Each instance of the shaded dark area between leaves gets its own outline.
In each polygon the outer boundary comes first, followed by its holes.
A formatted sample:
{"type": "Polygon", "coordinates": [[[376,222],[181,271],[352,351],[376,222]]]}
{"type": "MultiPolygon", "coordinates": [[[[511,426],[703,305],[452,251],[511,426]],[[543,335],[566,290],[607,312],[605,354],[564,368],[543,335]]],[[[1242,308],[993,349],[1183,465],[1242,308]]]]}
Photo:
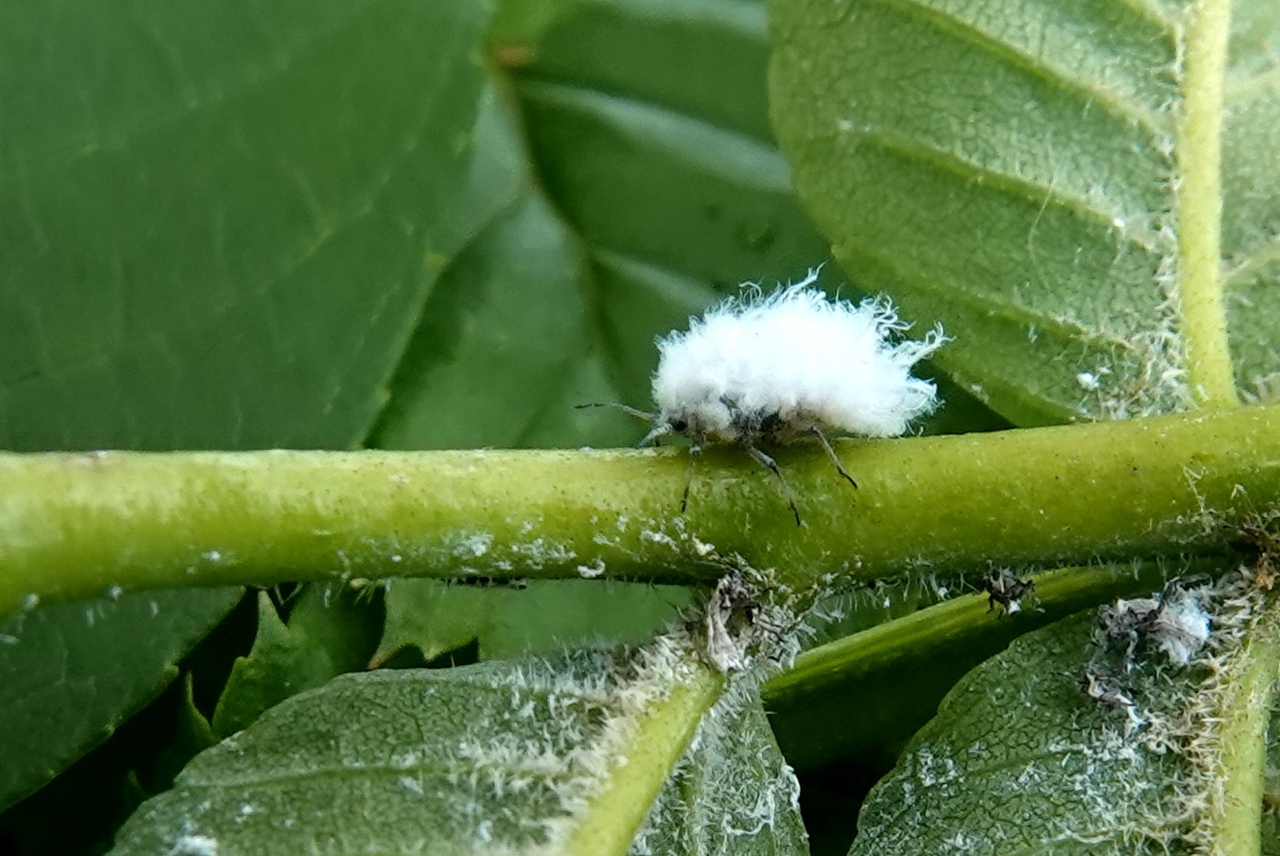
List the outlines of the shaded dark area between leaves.
{"type": "Polygon", "coordinates": [[[257,631],[252,649],[233,663],[210,720],[218,737],[227,737],[254,722],[264,711],[291,696],[320,685],[342,673],[365,669],[381,635],[385,618],[381,586],[354,587],[333,583],[286,587],[286,591],[259,592],[257,596],[257,631]]]}
{"type": "Polygon", "coordinates": [[[56,776],[48,785],[0,814],[0,856],[58,856],[105,853],[110,847],[115,830],[147,798],[168,789],[176,775],[194,755],[216,742],[208,724],[236,657],[249,653],[257,624],[254,592],[248,592],[226,617],[176,666],[182,677],[170,684],[153,702],[122,725],[106,741],[56,776]]]}
{"type": "Polygon", "coordinates": [[[865,759],[844,759],[798,773],[801,790],[800,807],[809,839],[811,856],[845,856],[856,835],[859,808],[876,782],[892,768],[896,758],[896,753],[869,764],[865,759]]]}

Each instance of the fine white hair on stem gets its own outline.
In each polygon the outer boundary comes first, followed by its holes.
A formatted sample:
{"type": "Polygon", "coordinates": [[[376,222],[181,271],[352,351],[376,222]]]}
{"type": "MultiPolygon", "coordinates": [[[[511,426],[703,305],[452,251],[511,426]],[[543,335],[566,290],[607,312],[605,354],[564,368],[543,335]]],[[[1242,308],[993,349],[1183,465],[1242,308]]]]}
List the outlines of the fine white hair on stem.
{"type": "Polygon", "coordinates": [[[911,368],[946,341],[939,326],[919,341],[900,336],[910,325],[901,321],[887,297],[870,298],[858,304],[845,300],[829,301],[823,291],[814,287],[818,274],[816,269],[801,281],[763,296],[757,287],[721,303],[690,323],[689,331],[676,331],[658,339],[659,364],[653,378],[653,397],[658,409],[654,429],[683,434],[696,443],[708,442],[786,444],[825,431],[871,437],[888,437],[903,434],[912,421],[938,406],[934,383],[910,376],[911,368]]]}

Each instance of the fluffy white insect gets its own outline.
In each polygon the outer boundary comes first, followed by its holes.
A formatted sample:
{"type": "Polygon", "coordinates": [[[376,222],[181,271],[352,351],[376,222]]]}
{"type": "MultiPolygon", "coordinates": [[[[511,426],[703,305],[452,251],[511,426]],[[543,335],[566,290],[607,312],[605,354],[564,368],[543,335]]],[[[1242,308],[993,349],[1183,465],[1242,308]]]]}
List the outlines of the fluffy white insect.
{"type": "Polygon", "coordinates": [[[905,433],[911,421],[932,411],[938,405],[934,383],[910,376],[911,368],[945,342],[940,326],[919,342],[897,336],[911,326],[899,320],[888,298],[878,297],[854,304],[846,300],[828,301],[824,292],[812,287],[818,276],[814,270],[803,280],[764,297],[756,288],[711,308],[701,319],[691,319],[688,332],[674,332],[657,340],[661,359],[653,379],[653,398],[659,410],[647,441],[672,432],[687,436],[696,445],[709,442],[785,444],[828,431],[872,437],[890,437],[905,433]]]}
{"type": "MultiPolygon", "coordinates": [[[[814,287],[818,274],[816,269],[801,281],[766,295],[754,286],[708,310],[702,318],[691,318],[688,331],[675,331],[656,340],[661,359],[652,381],[657,413],[622,408],[655,424],[641,445],[675,432],[690,439],[694,456],[707,443],[737,443],[780,478],[799,524],[794,498],[774,460],[758,448],[813,438],[820,442],[843,477],[856,487],[826,438],[827,432],[884,438],[903,434],[913,420],[933,410],[938,404],[934,383],[910,376],[912,367],[947,341],[939,325],[922,340],[904,339],[900,334],[911,326],[900,320],[887,297],[872,298],[857,304],[844,300],[830,301],[822,290],[814,287]]],[[[688,485],[680,508],[687,507],[688,485]]]]}

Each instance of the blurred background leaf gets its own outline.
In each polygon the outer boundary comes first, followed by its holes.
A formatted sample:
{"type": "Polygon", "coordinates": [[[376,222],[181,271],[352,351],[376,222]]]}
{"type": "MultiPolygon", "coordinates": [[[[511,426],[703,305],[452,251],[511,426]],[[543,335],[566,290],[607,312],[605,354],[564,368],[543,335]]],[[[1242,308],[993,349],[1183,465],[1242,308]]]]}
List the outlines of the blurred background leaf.
{"type": "Polygon", "coordinates": [[[82,603],[57,604],[13,617],[0,632],[0,741],[5,764],[0,765],[0,806],[7,807],[41,786],[92,747],[108,737],[126,719],[140,709],[179,673],[174,663],[212,629],[238,599],[239,589],[203,591],[138,593],[82,603]]]}
{"type": "Polygon", "coordinates": [[[482,76],[477,41],[485,21],[479,2],[419,5],[396,0],[314,3],[275,1],[212,9],[148,1],[129,11],[93,4],[33,4],[7,9],[1,22],[9,68],[0,78],[7,119],[0,143],[3,268],[0,280],[0,444],[9,449],[349,447],[365,436],[448,246],[464,189],[460,175],[472,152],[470,136],[482,76]]]}
{"type": "Polygon", "coordinates": [[[268,708],[299,692],[316,687],[340,674],[364,669],[378,639],[382,624],[382,605],[376,591],[330,583],[301,586],[287,605],[287,618],[282,618],[267,592],[258,592],[258,630],[251,652],[235,661],[212,718],[213,732],[224,738],[250,724],[268,708]]]}
{"type": "Polygon", "coordinates": [[[570,580],[529,581],[527,587],[463,585],[424,579],[393,580],[388,597],[385,629],[373,665],[394,661],[404,664],[434,660],[455,651],[459,662],[470,662],[473,657],[458,650],[475,643],[474,658],[480,660],[511,658],[526,653],[550,655],[567,648],[619,642],[640,644],[677,619],[692,597],[690,588],[626,583],[605,579],[587,583],[570,580]],[[407,647],[413,649],[416,658],[404,659],[407,647]]]}
{"type": "Polygon", "coordinates": [[[791,190],[788,167],[768,129],[764,87],[768,43],[763,4],[738,0],[700,0],[683,3],[594,1],[558,5],[512,1],[501,6],[489,49],[497,61],[475,136],[478,148],[469,178],[475,207],[490,211],[489,219],[441,278],[393,384],[393,396],[370,442],[383,447],[416,448],[607,445],[634,443],[643,432],[630,418],[605,412],[573,413],[571,404],[604,399],[648,407],[649,375],[656,364],[655,335],[667,332],[743,281],[778,282],[798,277],[827,258],[826,241],[814,231],[791,190]]]}
{"type": "MultiPolygon", "coordinates": [[[[480,3],[270,2],[208,8],[187,4],[30,4],[0,9],[0,99],[6,115],[0,138],[0,446],[9,450],[309,447],[349,448],[362,440],[387,397],[386,387],[456,232],[477,99],[484,79],[479,42],[487,17],[480,3]]],[[[81,604],[41,605],[11,620],[3,647],[6,780],[7,801],[36,788],[103,739],[175,678],[177,662],[234,604],[238,591],[137,594],[81,604]]],[[[178,745],[177,740],[122,732],[129,752],[104,747],[92,776],[78,776],[58,793],[67,804],[106,804],[110,782],[178,745]]],[[[93,838],[92,830],[52,827],[42,837],[47,852],[67,852],[60,842],[93,838]]],[[[24,802],[0,819],[0,829],[31,813],[24,802]]],[[[238,654],[232,634],[214,661],[238,654]]]]}

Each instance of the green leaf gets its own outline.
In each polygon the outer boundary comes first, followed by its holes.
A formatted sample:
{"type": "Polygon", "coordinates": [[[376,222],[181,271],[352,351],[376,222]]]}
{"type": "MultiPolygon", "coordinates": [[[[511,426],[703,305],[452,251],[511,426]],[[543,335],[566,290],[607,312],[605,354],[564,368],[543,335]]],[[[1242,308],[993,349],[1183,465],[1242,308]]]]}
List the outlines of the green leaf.
{"type": "Polygon", "coordinates": [[[170,787],[176,774],[199,752],[217,743],[206,718],[193,704],[191,671],[186,672],[143,710],[123,724],[110,738],[74,763],[47,786],[0,813],[0,851],[25,856],[67,856],[71,854],[102,854],[110,847],[116,830],[146,799],[170,787]],[[67,823],[68,805],[76,806],[76,823],[67,823]]]}
{"type": "Polygon", "coordinates": [[[637,644],[646,641],[678,618],[681,609],[689,603],[692,592],[684,587],[621,583],[613,580],[585,581],[562,580],[532,581],[524,588],[453,585],[438,580],[404,579],[393,581],[386,595],[387,616],[384,633],[373,662],[383,662],[406,646],[414,646],[427,661],[477,640],[481,659],[504,659],[526,654],[552,654],[570,646],[598,643],[604,637],[611,642],[637,644]]]}
{"type": "Polygon", "coordinates": [[[1280,280],[1280,173],[1265,159],[1280,147],[1280,64],[1272,47],[1280,36],[1280,8],[1264,0],[1234,3],[1230,53],[1232,64],[1228,78],[1223,153],[1223,255],[1229,266],[1224,278],[1237,383],[1243,389],[1269,401],[1276,396],[1275,384],[1280,378],[1280,350],[1275,345],[1280,322],[1280,308],[1272,297],[1280,280]]]}
{"type": "Polygon", "coordinates": [[[937,716],[915,739],[895,771],[872,790],[860,817],[860,834],[851,853],[914,854],[945,852],[950,845],[974,854],[1053,847],[1056,853],[1144,852],[1129,838],[1145,827],[1157,833],[1170,831],[1171,822],[1143,816],[1161,805],[1166,795],[1163,783],[1182,771],[1176,755],[1143,751],[1137,736],[1123,739],[1124,713],[1086,698],[1079,685],[1089,655],[1092,614],[1084,614],[1022,637],[967,676],[945,699],[937,716]]]}
{"type": "MultiPolygon", "coordinates": [[[[1213,27],[1228,15],[1228,2],[1169,4],[1008,2],[993,8],[949,0],[775,4],[777,43],[772,80],[773,117],[803,196],[846,269],[862,283],[891,291],[909,318],[942,320],[955,340],[935,356],[938,364],[1017,424],[1150,413],[1180,407],[1209,387],[1223,404],[1234,398],[1226,349],[1213,330],[1222,327],[1220,255],[1259,265],[1272,247],[1280,197],[1267,159],[1277,114],[1275,41],[1280,23],[1269,0],[1239,3],[1227,71],[1220,70],[1213,27]],[[1225,117],[1225,199],[1218,195],[1216,126],[1225,117]],[[1225,204],[1225,244],[1217,249],[1219,201],[1225,204]],[[1225,76],[1228,102],[1215,95],[1225,76]]],[[[1264,264],[1260,282],[1239,275],[1230,318],[1241,380],[1276,371],[1274,311],[1245,301],[1273,282],[1278,269],[1264,264]]]]}
{"type": "Polygon", "coordinates": [[[962,595],[800,654],[792,668],[768,681],[763,690],[773,727],[789,762],[801,770],[847,756],[859,756],[886,770],[909,738],[933,716],[941,699],[966,672],[996,654],[1018,636],[1106,599],[1146,592],[1161,585],[1167,569],[1158,563],[1147,563],[1140,568],[1113,566],[1063,569],[1026,578],[1036,586],[1015,615],[1005,615],[991,605],[986,593],[962,595]]]}
{"type": "Polygon", "coordinates": [[[571,5],[524,46],[531,60],[514,71],[539,180],[596,259],[602,250],[617,258],[725,290],[743,281],[777,282],[795,278],[827,258],[827,242],[814,232],[791,190],[789,170],[767,127],[765,80],[768,42],[763,3],[696,0],[678,5],[650,2],[599,0],[571,5]]]}
{"type": "Polygon", "coordinates": [[[219,738],[208,719],[196,704],[192,671],[186,671],[182,677],[179,697],[174,716],[173,734],[164,750],[158,754],[154,770],[150,770],[144,783],[150,795],[168,788],[179,773],[195,755],[217,743],[219,738]]]}
{"type": "Polygon", "coordinates": [[[660,854],[729,854],[749,856],[799,856],[808,852],[807,835],[798,809],[799,785],[781,755],[758,696],[740,691],[718,707],[704,720],[696,740],[660,793],[632,852],[660,854]]]}
{"type": "Polygon", "coordinates": [[[647,406],[650,375],[657,362],[653,336],[672,330],[739,282],[791,280],[827,258],[826,243],[812,228],[790,188],[788,168],[768,133],[764,81],[768,43],[762,3],[717,0],[680,5],[592,0],[551,9],[508,2],[506,18],[534,22],[500,27],[496,56],[525,55],[508,76],[495,71],[475,133],[476,153],[469,176],[470,210],[487,212],[481,227],[442,275],[392,385],[392,398],[370,444],[385,448],[437,448],[634,444],[643,432],[632,419],[599,411],[567,412],[575,404],[605,400],[647,406]]]}
{"type": "Polygon", "coordinates": [[[539,0],[505,0],[490,32],[498,56],[512,57],[507,64],[522,77],[564,80],[576,87],[652,103],[761,140],[773,139],[768,121],[765,82],[768,46],[764,4],[755,0],[683,0],[678,5],[657,0],[579,0],[550,3],[539,0]]]}
{"type": "Polygon", "coordinates": [[[482,74],[473,54],[485,19],[480,3],[417,4],[401,0],[307,3],[273,0],[265,5],[213,9],[148,2],[126,16],[92,3],[8,7],[0,18],[10,63],[24,71],[0,75],[7,130],[0,139],[3,272],[0,281],[0,445],[10,448],[344,447],[361,438],[383,401],[383,389],[439,265],[436,254],[453,216],[482,74]]]}
{"type": "MultiPolygon", "coordinates": [[[[349,447],[365,435],[439,263],[434,254],[449,243],[482,72],[474,58],[485,17],[480,3],[272,2],[215,10],[147,1],[126,13],[92,4],[11,6],[0,11],[0,98],[7,116],[0,133],[0,443],[6,449],[349,447]]],[[[237,596],[227,593],[176,593],[112,603],[93,601],[28,616],[58,642],[51,648],[27,640],[0,652],[19,679],[3,747],[6,799],[39,785],[109,732],[174,678],[173,662],[213,626],[237,596]],[[151,601],[164,604],[158,621],[149,615],[151,601]]]]}
{"type": "Polygon", "coordinates": [[[579,365],[590,357],[583,260],[571,234],[531,182],[510,106],[492,84],[486,92],[475,132],[476,155],[471,165],[467,205],[478,228],[454,254],[424,307],[420,323],[393,380],[391,398],[369,443],[384,448],[428,448],[515,447],[529,444],[526,439],[549,410],[569,407],[565,401],[579,365]]]}
{"type": "Polygon", "coordinates": [[[249,656],[237,658],[213,717],[213,729],[222,737],[248,726],[265,710],[293,694],[319,686],[339,674],[364,668],[377,641],[381,611],[370,595],[335,584],[305,586],[290,610],[286,624],[265,592],[258,593],[258,633],[249,656]]]}
{"type": "Polygon", "coordinates": [[[121,723],[155,697],[178,674],[175,663],[220,620],[239,598],[239,589],[133,593],[110,599],[40,606],[11,618],[0,632],[0,747],[5,761],[0,767],[0,806],[7,806],[39,788],[66,766],[109,736],[121,723]]]}
{"type": "MultiPolygon", "coordinates": [[[[387,671],[344,676],[271,709],[252,727],[196,758],[170,792],[147,803],[119,833],[115,854],[165,853],[214,846],[219,854],[302,851],[321,846],[331,853],[403,852],[460,853],[486,849],[603,855],[623,852],[711,706],[720,695],[721,681],[676,649],[659,647],[637,661],[636,653],[576,652],[556,661],[497,662],[446,670],[387,671]]],[[[681,783],[680,796],[713,812],[725,796],[705,791],[709,784],[730,780],[738,768],[742,788],[748,775],[792,782],[774,749],[744,764],[741,749],[767,747],[770,741],[757,705],[753,711],[706,718],[712,729],[681,783]],[[720,720],[742,727],[742,734],[724,733],[720,720]]],[[[789,797],[775,794],[776,811],[739,806],[762,822],[738,832],[716,825],[743,844],[796,835],[800,825],[789,797]]],[[[697,814],[662,815],[649,829],[651,835],[693,835],[697,814]]],[[[796,852],[779,845],[747,852],[796,852]]],[[[731,694],[739,705],[752,700],[731,694]]]]}
{"type": "Polygon", "coordinates": [[[1256,853],[1264,790],[1243,771],[1266,750],[1266,723],[1280,647],[1273,643],[1277,608],[1257,591],[1236,587],[1207,600],[1213,631],[1206,654],[1187,667],[1175,667],[1148,641],[1139,642],[1128,668],[1117,652],[1102,657],[1092,638],[1096,615],[1091,611],[1026,635],[964,678],[943,702],[937,717],[916,736],[894,772],[874,788],[864,805],[852,854],[999,853],[1011,852],[1098,853],[1164,852],[1183,843],[1209,852],[1256,853]],[[1133,700],[1131,711],[1089,698],[1081,688],[1088,668],[1133,700]]]}

